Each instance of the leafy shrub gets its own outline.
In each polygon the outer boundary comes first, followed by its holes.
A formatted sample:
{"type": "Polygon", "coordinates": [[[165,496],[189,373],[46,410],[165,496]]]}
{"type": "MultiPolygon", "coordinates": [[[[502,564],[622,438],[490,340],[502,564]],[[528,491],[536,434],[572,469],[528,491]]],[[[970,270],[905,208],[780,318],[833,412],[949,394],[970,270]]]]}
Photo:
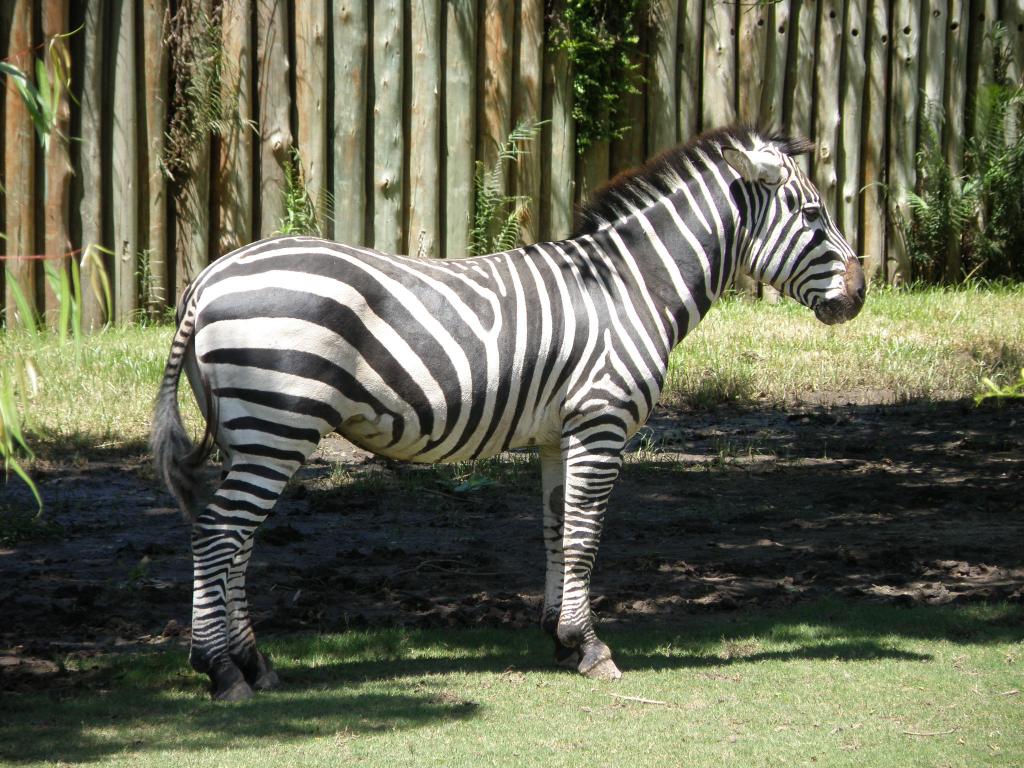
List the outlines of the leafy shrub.
{"type": "Polygon", "coordinates": [[[638,61],[640,26],[647,13],[648,0],[566,0],[560,12],[555,12],[549,0],[547,11],[550,48],[567,53],[573,78],[574,103],[572,113],[576,126],[576,150],[580,155],[596,140],[620,138],[630,127],[623,122],[622,96],[639,92],[637,86],[643,79],[638,61]]]}

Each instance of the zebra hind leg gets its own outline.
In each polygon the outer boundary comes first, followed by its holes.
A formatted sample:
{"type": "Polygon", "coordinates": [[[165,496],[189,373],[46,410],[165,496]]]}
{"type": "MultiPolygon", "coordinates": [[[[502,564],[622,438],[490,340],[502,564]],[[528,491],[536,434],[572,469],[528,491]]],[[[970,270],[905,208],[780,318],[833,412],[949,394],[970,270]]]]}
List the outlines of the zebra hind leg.
{"type": "Polygon", "coordinates": [[[570,438],[563,449],[566,463],[562,549],[564,563],[562,597],[556,633],[557,640],[565,647],[579,649],[578,671],[591,679],[615,680],[622,676],[613,660],[610,648],[597,637],[591,612],[589,592],[591,575],[598,547],[607,502],[621,465],[621,446],[609,446],[608,432],[599,433],[600,444],[587,445],[584,439],[570,438]]]}
{"type": "Polygon", "coordinates": [[[230,470],[209,503],[193,524],[192,545],[194,572],[192,638],[190,662],[194,669],[210,675],[212,696],[217,700],[236,701],[252,697],[254,687],[272,687],[276,682],[276,674],[256,647],[245,599],[245,576],[255,531],[268,515],[288,480],[301,463],[301,459],[283,461],[257,457],[237,457],[229,462],[230,470]]]}
{"type": "Polygon", "coordinates": [[[541,447],[540,454],[543,503],[543,528],[546,556],[545,592],[541,623],[542,629],[553,639],[555,661],[557,665],[575,669],[579,663],[580,657],[578,649],[563,645],[557,635],[563,589],[564,561],[562,547],[563,525],[564,467],[560,447],[541,447]]]}
{"type": "Polygon", "coordinates": [[[242,672],[247,683],[255,690],[269,690],[278,686],[280,681],[269,659],[257,649],[246,597],[246,571],[253,548],[254,537],[250,537],[233,559],[228,573],[228,623],[229,657],[242,672]]]}

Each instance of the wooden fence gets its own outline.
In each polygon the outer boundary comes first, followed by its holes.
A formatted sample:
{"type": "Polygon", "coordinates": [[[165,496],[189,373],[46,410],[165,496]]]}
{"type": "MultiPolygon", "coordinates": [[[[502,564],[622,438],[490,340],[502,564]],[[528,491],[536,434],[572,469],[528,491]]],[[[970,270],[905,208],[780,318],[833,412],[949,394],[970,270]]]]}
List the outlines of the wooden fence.
{"type": "MultiPolygon", "coordinates": [[[[118,320],[161,309],[208,260],[278,229],[284,215],[285,172],[293,146],[299,149],[306,184],[325,214],[324,235],[393,251],[457,258],[467,252],[474,161],[493,162],[496,148],[518,121],[545,121],[542,134],[508,180],[509,191],[532,199],[525,240],[562,238],[571,229],[574,203],[623,168],[708,128],[740,120],[811,137],[818,145],[807,166],[844,231],[872,270],[895,282],[906,277],[909,265],[888,211],[915,182],[914,158],[923,106],[931,101],[949,115],[943,144],[950,166],[960,168],[968,107],[992,64],[987,35],[998,18],[1006,23],[1017,62],[1024,62],[1024,0],[914,2],[907,0],[651,1],[640,61],[647,81],[626,106],[631,127],[622,139],[595,143],[581,158],[575,153],[571,79],[567,60],[546,45],[547,12],[558,13],[558,0],[202,0],[197,4],[219,19],[223,65],[219,94],[225,116],[217,130],[196,133],[183,176],[172,181],[161,171],[174,85],[166,40],[169,7],[158,0],[0,0],[0,58],[30,71],[50,36],[71,30],[72,96],[61,103],[56,127],[72,141],[53,141],[44,154],[11,81],[3,89],[3,196],[0,217],[6,271],[47,311],[56,308],[38,258],[76,257],[92,244],[105,246],[118,320]]],[[[101,306],[87,290],[84,313],[89,324],[101,322],[101,306]]],[[[17,311],[7,284],[5,303],[8,320],[17,311]]]]}

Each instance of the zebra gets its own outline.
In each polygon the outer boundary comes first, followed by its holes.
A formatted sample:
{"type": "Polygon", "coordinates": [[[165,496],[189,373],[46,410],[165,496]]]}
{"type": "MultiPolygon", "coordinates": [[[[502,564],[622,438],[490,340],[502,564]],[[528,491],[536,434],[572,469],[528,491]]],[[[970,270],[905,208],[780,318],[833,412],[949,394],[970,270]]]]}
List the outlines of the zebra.
{"type": "Polygon", "coordinates": [[[541,626],[554,640],[555,660],[593,679],[617,679],[621,673],[594,628],[588,589],[610,492],[620,471],[624,444],[645,422],[659,398],[671,351],[698,323],[740,270],[806,305],[827,325],[853,319],[865,300],[865,282],[859,262],[795,158],[813,148],[809,142],[735,125],[702,135],[614,178],[580,210],[572,237],[474,258],[447,260],[412,258],[310,237],[278,236],[245,246],[208,265],[185,290],[177,308],[178,324],[157,398],[151,440],[156,469],[190,522],[194,572],[191,666],[210,677],[213,697],[238,701],[280,683],[269,659],[257,648],[244,587],[255,534],[295,472],[330,431],[382,457],[415,462],[451,462],[492,456],[510,448],[533,446],[539,449],[546,570],[541,626]],[[196,446],[185,432],[176,395],[183,368],[206,420],[206,433],[196,446]],[[224,457],[221,480],[204,506],[197,470],[216,444],[224,457]]]}

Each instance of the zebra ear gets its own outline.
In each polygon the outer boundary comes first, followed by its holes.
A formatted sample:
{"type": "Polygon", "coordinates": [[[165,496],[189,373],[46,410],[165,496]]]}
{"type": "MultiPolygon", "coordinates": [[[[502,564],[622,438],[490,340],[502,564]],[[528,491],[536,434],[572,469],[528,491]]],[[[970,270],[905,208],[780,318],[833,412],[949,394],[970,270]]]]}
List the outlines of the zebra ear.
{"type": "Polygon", "coordinates": [[[773,186],[779,185],[785,178],[787,174],[780,157],[773,153],[760,150],[749,150],[723,146],[722,151],[725,160],[744,180],[753,183],[761,182],[773,186]]]}

